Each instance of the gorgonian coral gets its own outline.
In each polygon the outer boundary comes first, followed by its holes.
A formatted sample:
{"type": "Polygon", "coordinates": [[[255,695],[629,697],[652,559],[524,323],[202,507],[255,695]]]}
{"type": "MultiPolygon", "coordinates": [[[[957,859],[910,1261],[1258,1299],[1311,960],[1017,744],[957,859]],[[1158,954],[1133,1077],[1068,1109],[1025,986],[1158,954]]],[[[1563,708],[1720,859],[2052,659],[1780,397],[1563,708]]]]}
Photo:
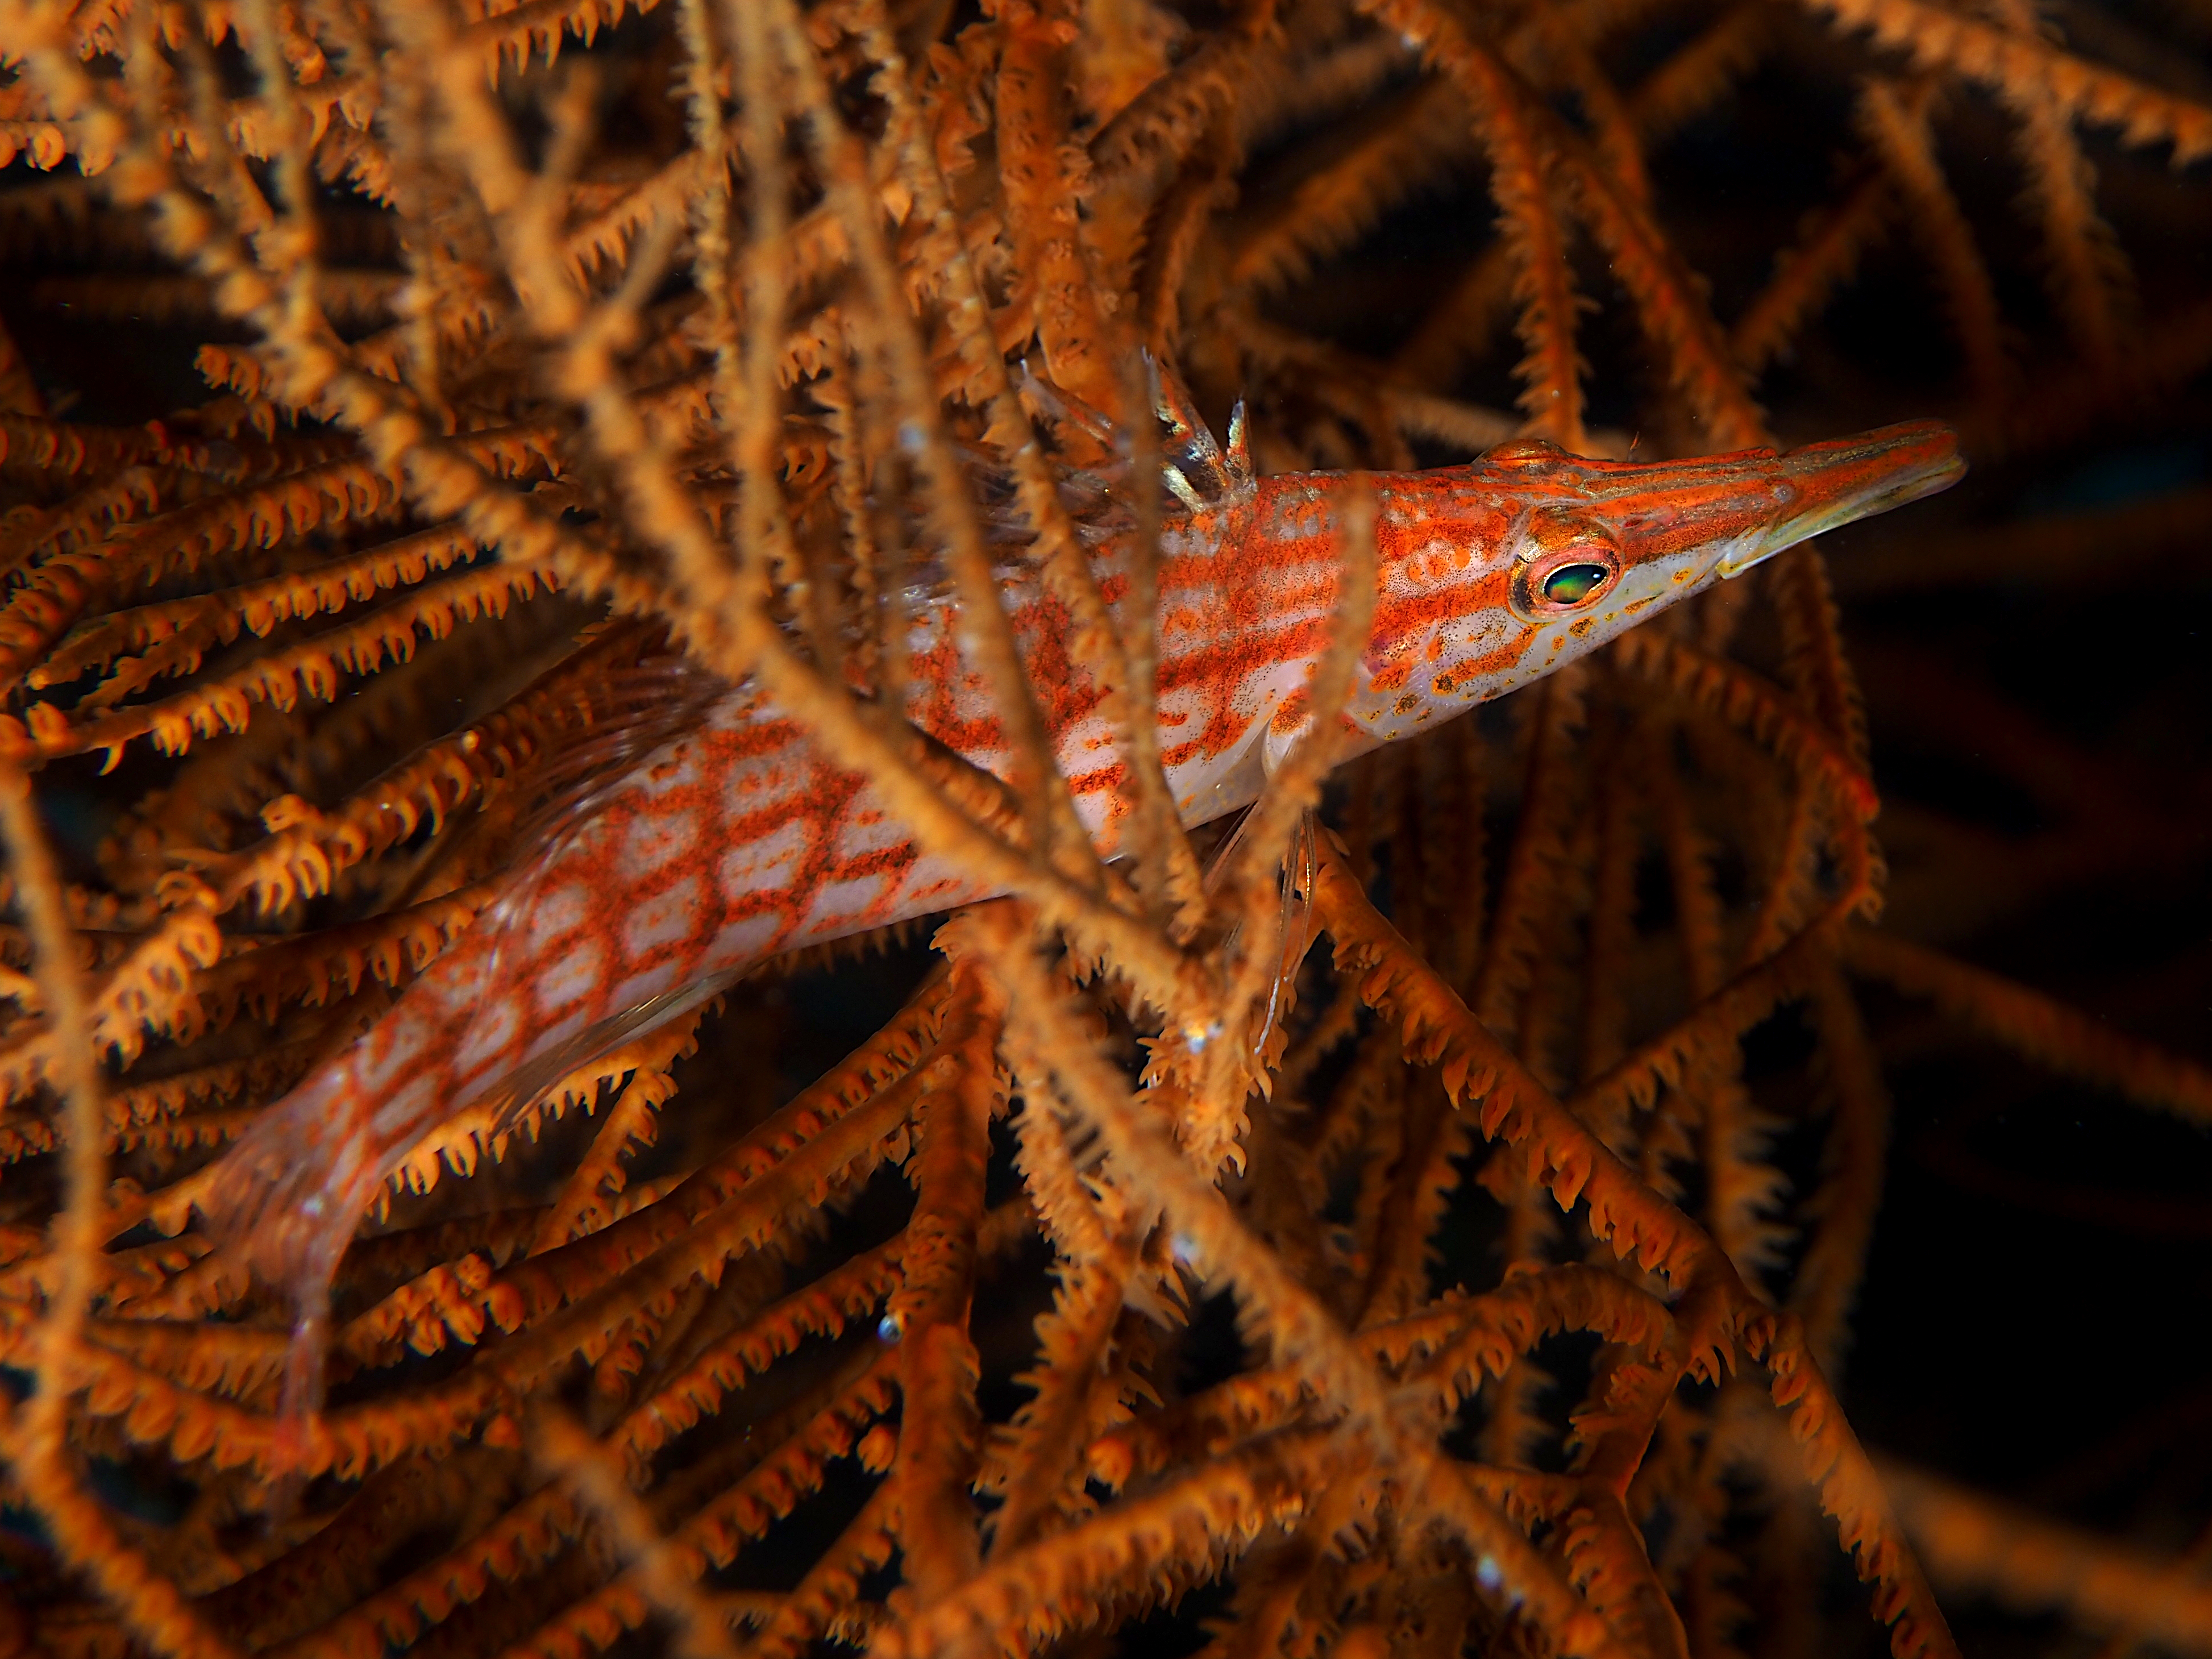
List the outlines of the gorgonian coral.
{"type": "MultiPolygon", "coordinates": [[[[57,1654],[634,1650],[1077,1653],[1175,1642],[1227,1654],[1802,1654],[1854,1627],[1822,1577],[1839,1537],[1899,1656],[1954,1650],[1926,1575],[2192,1652],[2212,1644],[2201,1579],[1862,1449],[1834,1392],[1885,1182],[1892,1070],[1948,1038],[1869,1029],[1866,985],[2052,1071],[2203,1127],[2212,1080],[2200,1066],[1934,947],[2153,866],[2183,896],[2203,859],[2202,754],[2170,745],[2163,779],[1974,678],[1948,623],[2002,575],[2024,621],[2115,606],[2145,561],[2201,573],[2202,486],[2001,513],[2094,434],[2203,430],[2206,106],[2191,20],[1909,0],[1749,3],[829,0],[0,3],[0,641],[11,891],[0,1055],[0,1345],[13,1371],[3,1640],[57,1654]],[[1860,538],[1840,571],[1865,620],[1877,727],[1972,726],[1980,769],[2038,805],[2035,834],[1996,836],[1909,768],[1892,799],[1902,929],[1887,930],[1867,720],[1820,556],[1802,549],[1492,708],[1322,775],[1295,763],[1233,838],[1152,823],[1111,870],[1066,853],[1047,766],[984,778],[887,716],[913,668],[885,622],[918,583],[951,584],[982,644],[1006,640],[990,562],[1027,560],[1082,613],[1081,550],[1105,493],[1175,459],[1145,395],[1147,352],[1219,426],[1238,398],[1259,471],[1416,467],[1533,434],[1583,453],[1687,454],[1942,412],[1994,483],[1948,517],[1860,538]],[[919,837],[997,891],[892,956],[790,960],[510,1101],[454,1103],[387,1176],[338,1264],[321,1413],[280,1414],[291,1305],[217,1229],[230,1146],[309,1072],[368,1030],[623,764],[696,715],[700,685],[751,679],[898,804],[919,837]],[[208,392],[163,371],[187,337],[208,392]]],[[[1073,639],[1137,743],[1153,740],[1157,641],[1091,612],[1073,639]]],[[[1009,646],[993,687],[1018,749],[1033,691],[1009,646]]],[[[1121,531],[1147,547],[1161,525],[1141,489],[1121,531]]]]}

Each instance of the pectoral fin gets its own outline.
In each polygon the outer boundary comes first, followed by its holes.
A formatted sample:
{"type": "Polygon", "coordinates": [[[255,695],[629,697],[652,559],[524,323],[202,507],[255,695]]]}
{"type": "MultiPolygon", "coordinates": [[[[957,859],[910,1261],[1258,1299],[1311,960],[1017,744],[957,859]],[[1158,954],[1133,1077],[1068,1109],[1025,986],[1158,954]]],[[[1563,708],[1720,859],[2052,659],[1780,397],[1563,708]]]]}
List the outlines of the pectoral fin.
{"type": "Polygon", "coordinates": [[[1261,758],[1264,775],[1270,779],[1312,728],[1313,716],[1301,693],[1296,700],[1296,706],[1279,709],[1268,725],[1262,738],[1261,758]]]}

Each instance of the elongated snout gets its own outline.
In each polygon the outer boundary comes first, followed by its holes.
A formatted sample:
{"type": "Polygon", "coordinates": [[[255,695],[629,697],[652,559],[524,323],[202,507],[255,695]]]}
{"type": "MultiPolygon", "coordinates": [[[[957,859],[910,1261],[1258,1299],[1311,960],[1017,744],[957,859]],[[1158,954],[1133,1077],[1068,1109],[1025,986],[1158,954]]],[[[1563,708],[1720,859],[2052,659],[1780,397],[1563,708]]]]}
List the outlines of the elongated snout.
{"type": "Polygon", "coordinates": [[[1844,525],[1863,520],[1947,489],[1967,470],[1954,429],[1938,421],[1921,420],[1886,427],[1846,438],[1811,444],[1781,456],[1773,463],[1778,478],[1793,491],[1765,534],[1742,542],[1721,561],[1719,574],[1730,578],[1778,552],[1844,525]]]}

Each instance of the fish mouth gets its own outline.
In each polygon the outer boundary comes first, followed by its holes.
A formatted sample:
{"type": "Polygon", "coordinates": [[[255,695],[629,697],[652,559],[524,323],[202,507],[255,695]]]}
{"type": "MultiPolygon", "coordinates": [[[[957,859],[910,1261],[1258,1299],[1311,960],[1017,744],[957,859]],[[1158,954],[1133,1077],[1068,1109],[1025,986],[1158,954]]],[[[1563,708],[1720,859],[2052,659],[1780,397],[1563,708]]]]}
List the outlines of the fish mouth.
{"type": "Polygon", "coordinates": [[[1794,499],[1767,530],[1724,555],[1717,568],[1722,578],[1732,577],[1781,551],[1844,525],[1864,520],[1947,489],[1967,471],[1954,429],[1938,421],[1921,420],[1881,428],[1850,437],[1805,446],[1778,459],[1778,480],[1795,492],[1794,499]]]}

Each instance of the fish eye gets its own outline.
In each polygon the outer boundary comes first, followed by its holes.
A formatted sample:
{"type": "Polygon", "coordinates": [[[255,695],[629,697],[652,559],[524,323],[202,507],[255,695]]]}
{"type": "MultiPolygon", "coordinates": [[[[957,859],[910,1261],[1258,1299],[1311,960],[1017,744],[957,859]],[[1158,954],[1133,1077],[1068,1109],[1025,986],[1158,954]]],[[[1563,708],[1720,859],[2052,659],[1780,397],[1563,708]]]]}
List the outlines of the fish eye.
{"type": "Polygon", "coordinates": [[[1618,586],[1622,568],[1620,555],[1608,540],[1582,526],[1565,531],[1518,566],[1512,577],[1508,594],[1512,610],[1530,622],[1540,623],[1592,608],[1618,586]]]}
{"type": "Polygon", "coordinates": [[[1541,590],[1546,601],[1562,607],[1578,605],[1592,597],[1610,580],[1612,572],[1607,565],[1593,562],[1579,562],[1559,565],[1546,576],[1541,590]]]}

